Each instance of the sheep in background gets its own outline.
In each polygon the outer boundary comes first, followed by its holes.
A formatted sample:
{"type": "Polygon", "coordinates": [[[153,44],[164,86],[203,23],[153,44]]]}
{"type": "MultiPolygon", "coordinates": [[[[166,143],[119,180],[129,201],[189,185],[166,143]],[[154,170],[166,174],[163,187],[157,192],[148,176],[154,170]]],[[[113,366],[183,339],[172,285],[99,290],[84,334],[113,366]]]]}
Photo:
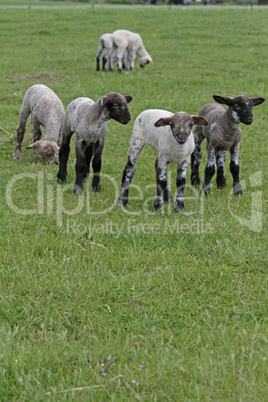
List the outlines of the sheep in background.
{"type": "MultiPolygon", "coordinates": [[[[113,41],[112,34],[110,33],[105,33],[99,38],[99,42],[98,49],[96,57],[97,65],[96,70],[100,72],[100,66],[101,58],[102,58],[103,66],[103,70],[106,71],[107,69],[107,65],[110,60],[110,56],[112,52],[113,48],[113,41]],[[104,49],[106,50],[105,54],[101,57],[104,49]]],[[[111,64],[109,67],[110,71],[111,69],[111,64]]]]}
{"type": "Polygon", "coordinates": [[[47,86],[41,84],[37,84],[30,87],[24,95],[23,102],[20,111],[20,122],[17,131],[17,142],[13,157],[14,160],[21,159],[21,149],[26,127],[27,118],[31,113],[31,123],[33,126],[33,137],[34,143],[25,148],[28,149],[33,149],[33,155],[40,158],[43,163],[58,163],[59,148],[58,144],[60,140],[59,136],[65,113],[63,105],[61,101],[53,91],[47,86]],[[40,125],[44,126],[45,132],[44,140],[40,140],[42,133],[40,129],[40,125]]]}
{"type": "Polygon", "coordinates": [[[142,39],[140,35],[127,30],[118,30],[113,32],[112,36],[113,38],[113,50],[110,56],[110,68],[113,69],[113,63],[116,61],[119,71],[122,72],[124,59],[125,57],[125,62],[127,61],[125,68],[134,70],[134,62],[136,54],[139,56],[140,66],[143,69],[147,63],[152,63],[152,59],[144,47],[142,39]],[[126,56],[125,51],[128,51],[126,56]]]}
{"type": "Polygon", "coordinates": [[[194,131],[195,145],[195,149],[192,155],[191,162],[192,171],[191,174],[191,181],[192,185],[200,185],[199,168],[202,155],[201,149],[203,140],[206,138],[208,159],[205,171],[205,177],[201,192],[204,192],[206,196],[209,193],[211,180],[216,170],[215,161],[216,158],[217,174],[216,180],[218,189],[226,186],[226,178],[224,172],[225,156],[225,151],[230,151],[230,171],[233,177],[233,189],[234,195],[242,194],[242,188],[239,179],[239,164],[238,160],[239,148],[239,144],[242,134],[241,135],[240,123],[250,125],[253,121],[252,107],[263,103],[265,99],[261,98],[250,98],[242,95],[233,98],[214,95],[213,97],[216,102],[228,106],[227,110],[221,105],[210,103],[203,106],[198,114],[208,121],[208,127],[196,127],[194,131]]]}
{"type": "Polygon", "coordinates": [[[158,156],[155,164],[157,193],[154,205],[155,207],[155,212],[160,212],[162,207],[163,201],[171,201],[171,196],[167,180],[167,168],[170,163],[177,162],[177,193],[175,211],[179,212],[184,210],[184,200],[183,198],[186,179],[187,168],[190,161],[190,156],[194,149],[194,140],[192,130],[192,125],[207,125],[206,121],[203,117],[191,116],[184,112],[179,112],[175,114],[165,110],[154,109],[150,109],[142,112],[136,119],[134,125],[128,153],[128,160],[123,173],[119,203],[124,207],[126,207],[128,200],[129,187],[135,172],[135,166],[138,156],[145,144],[148,144],[158,151],[158,156]]]}
{"type": "MultiPolygon", "coordinates": [[[[109,70],[113,72],[113,65],[111,65],[111,62],[110,57],[113,50],[113,37],[111,33],[105,33],[99,38],[99,42],[98,49],[96,57],[97,64],[96,71],[100,71],[100,67],[101,57],[103,62],[102,67],[103,65],[103,71],[107,70],[108,61],[109,63],[109,70]],[[102,57],[103,50],[107,50],[106,51],[102,57]]],[[[123,67],[127,65],[127,56],[128,54],[127,49],[124,53],[123,60],[123,67]]]]}
{"type": "Polygon", "coordinates": [[[127,105],[132,100],[132,96],[126,96],[113,92],[102,97],[96,102],[89,98],[84,97],[73,100],[67,107],[66,114],[62,128],[62,141],[59,156],[59,170],[57,175],[58,181],[65,182],[67,173],[67,165],[70,148],[70,140],[73,134],[76,134],[75,146],[76,154],[76,179],[73,192],[82,195],[83,187],[83,180],[89,178],[90,163],[93,156],[92,164],[94,173],[92,185],[94,191],[99,192],[101,188],[99,176],[102,162],[102,153],[104,146],[107,129],[107,121],[113,119],[125,125],[130,121],[131,117],[127,105]]]}

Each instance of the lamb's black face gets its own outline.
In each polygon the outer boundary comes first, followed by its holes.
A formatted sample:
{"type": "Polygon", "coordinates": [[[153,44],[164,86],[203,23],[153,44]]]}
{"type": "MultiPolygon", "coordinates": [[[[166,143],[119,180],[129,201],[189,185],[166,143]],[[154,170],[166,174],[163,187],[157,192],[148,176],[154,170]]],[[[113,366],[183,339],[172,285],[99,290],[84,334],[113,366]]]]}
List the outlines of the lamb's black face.
{"type": "Polygon", "coordinates": [[[238,120],[242,123],[248,125],[252,124],[253,120],[253,116],[252,109],[254,105],[253,101],[249,98],[241,96],[237,96],[239,97],[233,98],[233,103],[232,107],[233,111],[233,117],[237,120],[238,120]]]}
{"type": "Polygon", "coordinates": [[[265,98],[251,98],[244,96],[238,96],[233,98],[229,97],[225,97],[214,95],[213,97],[218,103],[227,105],[231,108],[233,117],[236,121],[249,125],[253,123],[253,118],[252,107],[259,105],[264,102],[265,98]]]}
{"type": "Polygon", "coordinates": [[[131,117],[126,103],[113,102],[107,105],[107,106],[109,109],[110,118],[115,120],[121,123],[122,124],[127,124],[131,119],[131,117]]]}
{"type": "Polygon", "coordinates": [[[107,95],[108,98],[105,102],[105,106],[109,112],[110,119],[113,119],[124,125],[128,123],[131,119],[131,116],[128,109],[127,104],[128,103],[132,100],[132,96],[124,96],[116,93],[112,93],[107,95]]]}

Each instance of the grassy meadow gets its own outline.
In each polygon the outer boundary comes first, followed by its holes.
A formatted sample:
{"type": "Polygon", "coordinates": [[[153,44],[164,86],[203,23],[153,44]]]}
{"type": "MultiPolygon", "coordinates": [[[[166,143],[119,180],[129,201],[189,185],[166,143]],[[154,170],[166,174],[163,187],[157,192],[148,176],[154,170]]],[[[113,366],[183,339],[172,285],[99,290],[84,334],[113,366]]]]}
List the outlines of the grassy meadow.
{"type": "MultiPolygon", "coordinates": [[[[135,401],[267,401],[268,385],[267,187],[268,167],[267,158],[268,100],[254,109],[254,123],[243,127],[240,154],[240,175],[244,193],[238,197],[232,196],[232,180],[229,170],[229,154],[226,161],[227,188],[217,191],[214,177],[210,195],[205,198],[189,185],[190,167],[187,174],[184,214],[174,214],[174,205],[165,205],[161,214],[154,214],[156,150],[145,146],[137,162],[128,208],[124,211],[117,204],[122,174],[127,158],[128,147],[135,118],[145,109],[158,108],[196,114],[205,103],[212,102],[212,95],[267,97],[268,71],[268,7],[228,6],[129,6],[38,1],[0,0],[1,40],[0,67],[0,164],[1,170],[0,215],[0,401],[135,401]],[[21,161],[13,161],[20,107],[25,91],[34,83],[44,83],[55,91],[66,107],[75,97],[86,96],[96,100],[112,90],[134,97],[129,105],[132,121],[126,126],[109,120],[101,174],[102,190],[98,195],[92,191],[90,182],[85,184],[82,198],[72,193],[75,176],[74,135],[71,142],[67,184],[59,185],[56,179],[58,166],[36,163],[30,151],[24,148],[31,143],[31,127],[28,119],[21,161]],[[153,58],[153,63],[140,70],[137,58],[135,72],[97,72],[95,59],[99,35],[123,28],[141,33],[146,48],[153,58]]],[[[169,167],[169,180],[173,196],[176,192],[176,166],[169,167]]],[[[203,180],[206,160],[205,143],[200,171],[203,180]]]]}

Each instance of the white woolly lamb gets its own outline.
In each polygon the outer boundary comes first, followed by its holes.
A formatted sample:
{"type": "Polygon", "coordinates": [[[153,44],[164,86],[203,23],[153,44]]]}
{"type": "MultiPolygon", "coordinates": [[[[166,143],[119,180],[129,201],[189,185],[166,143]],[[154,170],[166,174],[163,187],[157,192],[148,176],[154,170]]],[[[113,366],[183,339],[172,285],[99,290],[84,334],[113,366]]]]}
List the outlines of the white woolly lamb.
{"type": "Polygon", "coordinates": [[[190,160],[190,156],[194,149],[194,140],[192,130],[192,125],[207,125],[206,121],[203,117],[191,116],[184,112],[179,112],[175,114],[165,110],[151,109],[142,112],[136,119],[134,125],[128,153],[128,160],[123,173],[121,191],[119,198],[119,203],[124,207],[128,204],[128,199],[129,187],[135,172],[135,166],[138,156],[146,143],[158,151],[158,157],[155,164],[157,193],[154,205],[155,207],[155,212],[160,212],[163,204],[163,199],[168,202],[171,200],[171,196],[167,180],[167,168],[170,163],[177,162],[177,193],[175,211],[179,212],[184,210],[184,202],[183,198],[186,179],[187,168],[190,160]]]}
{"type": "MultiPolygon", "coordinates": [[[[101,57],[103,62],[102,67],[103,71],[107,70],[108,61],[109,63],[109,70],[113,72],[113,67],[111,64],[110,56],[111,56],[113,49],[113,35],[110,33],[104,33],[99,39],[98,50],[96,55],[96,59],[97,63],[96,71],[100,71],[100,69],[101,57]],[[102,54],[104,50],[107,51],[103,54],[102,58],[102,54]]],[[[123,66],[124,68],[127,64],[127,59],[128,53],[126,49],[123,56],[123,66]]]]}
{"type": "Polygon", "coordinates": [[[123,70],[123,59],[126,49],[128,53],[126,58],[127,60],[127,64],[124,68],[134,70],[134,62],[136,54],[139,56],[140,66],[142,69],[147,63],[152,63],[152,59],[144,47],[142,39],[140,35],[127,30],[117,30],[112,33],[113,39],[113,50],[110,56],[110,66],[113,70],[113,64],[116,60],[119,72],[123,70]]]}
{"type": "Polygon", "coordinates": [[[31,113],[31,123],[33,126],[33,137],[34,143],[25,148],[28,149],[33,149],[33,154],[41,159],[42,163],[58,163],[59,148],[58,144],[60,140],[59,136],[65,113],[63,105],[61,101],[53,91],[47,86],[41,84],[37,84],[30,87],[24,95],[23,102],[20,111],[20,122],[17,131],[17,142],[13,157],[14,160],[21,159],[22,142],[24,137],[27,119],[31,113]],[[42,133],[40,127],[41,124],[45,130],[44,140],[40,140],[42,133]]]}

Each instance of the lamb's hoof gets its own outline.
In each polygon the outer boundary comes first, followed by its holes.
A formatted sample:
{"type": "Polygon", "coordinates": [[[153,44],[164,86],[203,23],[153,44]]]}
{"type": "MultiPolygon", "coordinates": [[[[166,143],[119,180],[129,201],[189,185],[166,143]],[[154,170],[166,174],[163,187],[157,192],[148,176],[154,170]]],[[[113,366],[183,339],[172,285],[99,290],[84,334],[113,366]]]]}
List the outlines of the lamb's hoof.
{"type": "Polygon", "coordinates": [[[226,187],[226,179],[225,177],[221,180],[216,180],[217,184],[217,188],[220,189],[222,189],[226,187]]]}
{"type": "Polygon", "coordinates": [[[175,212],[178,213],[183,213],[184,211],[184,203],[176,203],[176,205],[174,209],[175,212]]]}
{"type": "Polygon", "coordinates": [[[21,153],[15,152],[13,154],[13,160],[21,160],[21,153]]]}
{"type": "Polygon", "coordinates": [[[154,204],[155,212],[156,213],[161,213],[162,208],[162,204],[158,203],[156,203],[154,204]]]}
{"type": "Polygon", "coordinates": [[[66,183],[66,174],[62,174],[58,173],[57,176],[59,184],[60,182],[65,183],[66,183]]]}
{"type": "Polygon", "coordinates": [[[93,187],[93,191],[96,193],[99,193],[101,190],[101,184],[100,183],[96,185],[91,186],[93,187]]]}
{"type": "Polygon", "coordinates": [[[80,196],[82,195],[83,191],[83,189],[79,186],[75,184],[74,187],[73,191],[75,195],[76,194],[80,196]]]}
{"type": "Polygon", "coordinates": [[[210,192],[210,187],[206,186],[203,186],[200,192],[200,195],[205,194],[203,195],[208,196],[210,192]]]}
{"type": "Polygon", "coordinates": [[[243,192],[242,187],[240,183],[238,183],[233,186],[233,191],[234,195],[241,195],[243,192]]]}
{"type": "Polygon", "coordinates": [[[200,178],[198,177],[199,178],[195,178],[191,179],[191,183],[192,187],[199,187],[200,185],[200,178]]]}
{"type": "Polygon", "coordinates": [[[118,197],[118,202],[121,207],[126,208],[126,207],[128,203],[128,195],[120,194],[119,199],[118,197]]]}

